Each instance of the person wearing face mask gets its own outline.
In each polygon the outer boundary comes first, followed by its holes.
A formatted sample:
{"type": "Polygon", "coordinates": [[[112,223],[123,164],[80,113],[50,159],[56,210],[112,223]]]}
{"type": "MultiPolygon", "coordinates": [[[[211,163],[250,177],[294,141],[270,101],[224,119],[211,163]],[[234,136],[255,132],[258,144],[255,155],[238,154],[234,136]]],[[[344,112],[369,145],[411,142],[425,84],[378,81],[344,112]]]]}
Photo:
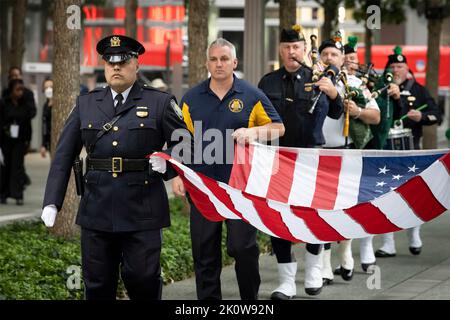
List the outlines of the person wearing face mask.
{"type": "Polygon", "coordinates": [[[8,96],[0,102],[0,115],[2,142],[2,148],[4,156],[4,167],[2,171],[1,181],[0,202],[4,204],[7,202],[7,198],[14,198],[17,205],[23,205],[23,194],[25,187],[25,180],[21,177],[25,176],[24,157],[27,152],[28,140],[31,135],[31,127],[28,125],[31,118],[35,116],[35,109],[31,108],[26,102],[24,98],[25,87],[22,79],[14,79],[9,82],[8,92],[8,96]]]}
{"type": "MultiPolygon", "coordinates": [[[[32,136],[32,129],[31,120],[33,119],[37,112],[34,96],[33,92],[24,85],[24,91],[23,96],[21,99],[21,104],[26,104],[28,109],[33,111],[32,117],[28,120],[26,124],[23,124],[23,130],[28,133],[24,138],[26,141],[26,152],[27,154],[29,149],[32,136]]],[[[23,76],[21,68],[16,66],[12,66],[9,70],[8,75],[8,81],[18,79],[23,81],[23,76]]],[[[23,180],[25,187],[31,184],[31,181],[25,170],[23,172],[23,176],[18,179],[23,180]]],[[[8,85],[2,92],[2,98],[6,99],[10,97],[10,90],[8,85]]]]}
{"type": "MultiPolygon", "coordinates": [[[[394,121],[405,115],[408,116],[403,121],[403,127],[412,129],[414,149],[421,149],[420,144],[424,125],[432,125],[441,121],[441,114],[439,109],[434,100],[426,88],[418,83],[409,69],[407,62],[407,57],[402,54],[401,46],[394,47],[394,53],[388,56],[388,60],[385,69],[391,68],[394,78],[394,83],[391,83],[387,94],[394,99],[394,121]],[[426,104],[428,106],[420,111],[415,109],[426,104]]],[[[396,255],[395,243],[393,233],[388,233],[383,235],[383,243],[380,249],[375,252],[375,256],[380,258],[393,257],[396,255]]],[[[409,251],[414,255],[418,255],[421,253],[422,243],[420,236],[420,226],[407,230],[409,243],[409,251]]]]}
{"type": "Polygon", "coordinates": [[[53,82],[50,78],[46,78],[48,79],[44,80],[43,87],[44,94],[46,98],[46,101],[43,107],[42,122],[42,143],[40,151],[42,157],[45,158],[48,151],[50,151],[51,141],[51,121],[52,117],[53,95],[53,82]]]}

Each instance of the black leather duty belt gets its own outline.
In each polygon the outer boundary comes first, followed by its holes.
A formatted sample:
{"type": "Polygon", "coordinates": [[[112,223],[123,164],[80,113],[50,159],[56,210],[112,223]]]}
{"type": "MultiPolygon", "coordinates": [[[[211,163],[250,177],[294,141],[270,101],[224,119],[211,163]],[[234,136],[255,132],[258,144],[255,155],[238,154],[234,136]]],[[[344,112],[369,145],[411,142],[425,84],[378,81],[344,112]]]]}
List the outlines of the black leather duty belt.
{"type": "Polygon", "coordinates": [[[124,159],[120,157],[112,157],[114,158],[99,159],[91,158],[87,158],[86,163],[87,170],[91,170],[106,171],[116,173],[132,171],[143,171],[148,170],[149,166],[149,159],[124,159]]]}

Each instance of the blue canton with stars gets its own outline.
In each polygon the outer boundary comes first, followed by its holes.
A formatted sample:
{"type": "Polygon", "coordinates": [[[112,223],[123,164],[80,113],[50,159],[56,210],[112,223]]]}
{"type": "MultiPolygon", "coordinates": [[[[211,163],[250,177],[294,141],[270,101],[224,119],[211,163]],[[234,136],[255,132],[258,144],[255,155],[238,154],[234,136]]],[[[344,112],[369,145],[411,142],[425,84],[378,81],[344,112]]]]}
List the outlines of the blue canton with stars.
{"type": "Polygon", "coordinates": [[[358,203],[370,201],[398,187],[427,168],[438,159],[446,153],[438,154],[417,156],[395,157],[363,157],[363,168],[360,182],[360,186],[358,198],[358,203]]]}

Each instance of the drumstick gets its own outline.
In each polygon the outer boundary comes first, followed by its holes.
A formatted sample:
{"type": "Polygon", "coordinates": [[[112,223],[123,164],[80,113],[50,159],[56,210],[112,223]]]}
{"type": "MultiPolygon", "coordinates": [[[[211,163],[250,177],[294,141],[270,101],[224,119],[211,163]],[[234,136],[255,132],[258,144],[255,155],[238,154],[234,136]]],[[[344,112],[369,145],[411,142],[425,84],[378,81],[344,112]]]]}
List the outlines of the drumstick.
{"type": "MultiPolygon", "coordinates": [[[[403,115],[400,119],[394,121],[395,126],[396,125],[400,125],[401,121],[407,118],[407,114],[403,115]]],[[[411,109],[413,110],[420,111],[424,109],[429,105],[425,104],[416,109],[411,109]]]]}

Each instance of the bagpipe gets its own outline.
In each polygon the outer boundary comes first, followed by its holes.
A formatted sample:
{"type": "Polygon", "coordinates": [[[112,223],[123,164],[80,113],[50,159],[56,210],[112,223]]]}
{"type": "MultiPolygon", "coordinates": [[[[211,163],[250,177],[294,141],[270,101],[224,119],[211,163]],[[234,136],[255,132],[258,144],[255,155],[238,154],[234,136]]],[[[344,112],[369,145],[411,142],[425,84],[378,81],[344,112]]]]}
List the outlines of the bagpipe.
{"type": "MultiPolygon", "coordinates": [[[[345,111],[343,134],[345,138],[345,146],[348,147],[348,137],[351,136],[354,143],[357,148],[363,148],[371,138],[369,132],[368,126],[358,119],[350,119],[350,113],[348,107],[345,111]]],[[[347,101],[354,101],[357,106],[364,109],[368,101],[367,100],[361,87],[356,87],[349,85],[347,77],[347,71],[345,67],[343,67],[337,78],[336,83],[342,82],[344,89],[344,103],[347,101]]]]}

